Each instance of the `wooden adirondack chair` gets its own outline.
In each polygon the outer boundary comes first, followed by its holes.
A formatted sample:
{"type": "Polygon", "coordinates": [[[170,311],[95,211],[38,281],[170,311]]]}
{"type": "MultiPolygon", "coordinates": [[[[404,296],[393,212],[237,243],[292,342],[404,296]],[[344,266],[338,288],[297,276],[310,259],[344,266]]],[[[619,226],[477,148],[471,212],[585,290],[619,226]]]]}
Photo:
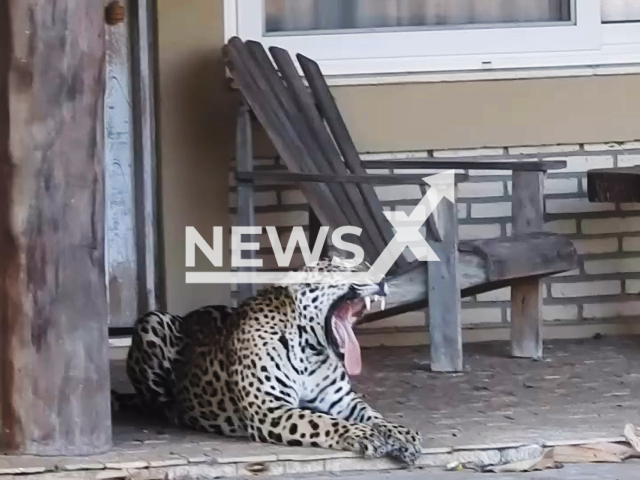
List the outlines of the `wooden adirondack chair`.
{"type": "MultiPolygon", "coordinates": [[[[395,234],[391,224],[384,215],[382,206],[373,188],[375,184],[424,184],[423,175],[404,174],[388,175],[368,174],[317,63],[298,53],[297,59],[309,86],[304,83],[289,53],[281,48],[270,47],[271,57],[260,43],[233,37],[223,49],[227,67],[242,97],[237,126],[236,174],[238,201],[238,225],[254,226],[253,185],[260,182],[293,182],[299,185],[311,207],[310,231],[317,230],[319,224],[335,228],[348,224],[362,228],[361,245],[369,262],[375,261],[395,234]],[[288,172],[253,171],[251,112],[255,115],[275,146],[288,172]]],[[[455,372],[463,369],[460,311],[462,297],[508,286],[512,287],[511,311],[512,353],[515,357],[542,358],[542,277],[577,268],[578,257],[572,242],[563,236],[543,231],[543,180],[547,170],[565,168],[566,161],[518,161],[508,162],[464,161],[401,161],[396,168],[509,170],[513,171],[513,234],[510,238],[476,241],[458,241],[456,204],[442,199],[428,226],[428,240],[441,262],[410,262],[401,255],[388,276],[390,291],[387,310],[372,313],[364,318],[365,323],[406,312],[428,308],[432,370],[442,372],[455,372]]],[[[253,285],[242,285],[241,295],[252,295],[253,285]]]]}

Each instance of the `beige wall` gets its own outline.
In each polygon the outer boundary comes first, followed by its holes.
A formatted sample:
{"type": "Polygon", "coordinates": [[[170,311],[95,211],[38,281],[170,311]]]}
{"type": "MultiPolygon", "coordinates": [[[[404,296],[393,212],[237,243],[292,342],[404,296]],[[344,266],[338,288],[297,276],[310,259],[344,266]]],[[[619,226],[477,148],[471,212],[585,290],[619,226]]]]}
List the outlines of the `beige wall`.
{"type": "Polygon", "coordinates": [[[464,82],[425,84],[352,87],[334,89],[336,97],[357,144],[362,151],[382,151],[530,145],[570,143],[591,143],[612,141],[633,140],[640,138],[640,75],[619,76],[464,82]]]}
{"type": "MultiPolygon", "coordinates": [[[[624,76],[374,86],[334,88],[334,93],[360,150],[366,152],[478,147],[637,140],[640,136],[640,75],[624,76]]],[[[204,234],[214,225],[227,225],[227,169],[233,150],[235,96],[226,87],[220,52],[223,40],[223,0],[162,0],[158,2],[159,28],[161,186],[168,306],[177,313],[208,303],[228,302],[230,289],[222,286],[192,286],[184,284],[184,227],[191,224],[204,234]]]]}
{"type": "Polygon", "coordinates": [[[185,226],[194,226],[204,235],[212,225],[227,225],[227,162],[232,151],[233,127],[233,97],[226,93],[224,71],[219,52],[222,40],[222,2],[207,0],[162,0],[158,2],[159,18],[159,90],[160,152],[162,216],[164,235],[167,298],[169,309],[177,313],[206,303],[227,302],[230,289],[225,286],[187,286],[184,281],[185,263],[184,234],[185,226]]]}

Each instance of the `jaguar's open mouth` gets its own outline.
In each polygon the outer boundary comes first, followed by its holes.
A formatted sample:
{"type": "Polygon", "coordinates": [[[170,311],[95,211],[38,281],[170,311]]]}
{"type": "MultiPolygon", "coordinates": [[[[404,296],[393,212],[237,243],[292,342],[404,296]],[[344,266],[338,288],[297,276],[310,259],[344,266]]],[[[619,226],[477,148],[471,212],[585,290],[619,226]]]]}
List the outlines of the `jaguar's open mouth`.
{"type": "Polygon", "coordinates": [[[371,285],[364,288],[352,288],[334,303],[327,317],[327,334],[333,347],[343,358],[346,371],[350,375],[358,375],[361,371],[362,366],[360,346],[353,330],[355,324],[375,303],[379,303],[379,308],[383,310],[385,306],[385,296],[387,292],[386,285],[371,285]]]}

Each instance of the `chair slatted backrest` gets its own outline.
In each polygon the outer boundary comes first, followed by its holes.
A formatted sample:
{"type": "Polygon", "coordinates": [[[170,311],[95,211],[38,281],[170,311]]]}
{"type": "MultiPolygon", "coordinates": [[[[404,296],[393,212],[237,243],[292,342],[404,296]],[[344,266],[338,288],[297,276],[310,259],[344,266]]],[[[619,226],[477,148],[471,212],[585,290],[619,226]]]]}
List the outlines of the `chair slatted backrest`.
{"type": "MultiPolygon", "coordinates": [[[[296,55],[310,88],[305,86],[288,51],[275,47],[269,48],[273,62],[261,43],[234,38],[229,41],[224,50],[227,65],[244,98],[265,130],[289,170],[298,173],[327,174],[344,176],[349,174],[364,175],[366,171],[340,112],[317,63],[301,55],[296,55]]],[[[371,184],[304,183],[299,186],[322,224],[334,229],[346,225],[362,228],[359,242],[369,263],[375,261],[394,235],[392,226],[383,213],[382,205],[371,184]]],[[[396,262],[396,267],[405,268],[409,262],[401,255],[396,262]]]]}

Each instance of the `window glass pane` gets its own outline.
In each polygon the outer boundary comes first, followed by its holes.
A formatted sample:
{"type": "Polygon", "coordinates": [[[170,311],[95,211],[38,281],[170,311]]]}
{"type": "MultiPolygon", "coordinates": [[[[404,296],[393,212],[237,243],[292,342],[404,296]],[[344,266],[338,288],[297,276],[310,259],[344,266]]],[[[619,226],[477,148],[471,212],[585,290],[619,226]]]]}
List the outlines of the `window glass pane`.
{"type": "Polygon", "coordinates": [[[640,0],[601,0],[602,18],[603,23],[626,22],[636,22],[640,21],[640,0]]]}
{"type": "Polygon", "coordinates": [[[571,8],[573,2],[569,0],[264,0],[266,33],[304,31],[385,28],[393,29],[414,28],[452,28],[458,26],[487,26],[513,23],[568,22],[572,21],[571,8]]]}

